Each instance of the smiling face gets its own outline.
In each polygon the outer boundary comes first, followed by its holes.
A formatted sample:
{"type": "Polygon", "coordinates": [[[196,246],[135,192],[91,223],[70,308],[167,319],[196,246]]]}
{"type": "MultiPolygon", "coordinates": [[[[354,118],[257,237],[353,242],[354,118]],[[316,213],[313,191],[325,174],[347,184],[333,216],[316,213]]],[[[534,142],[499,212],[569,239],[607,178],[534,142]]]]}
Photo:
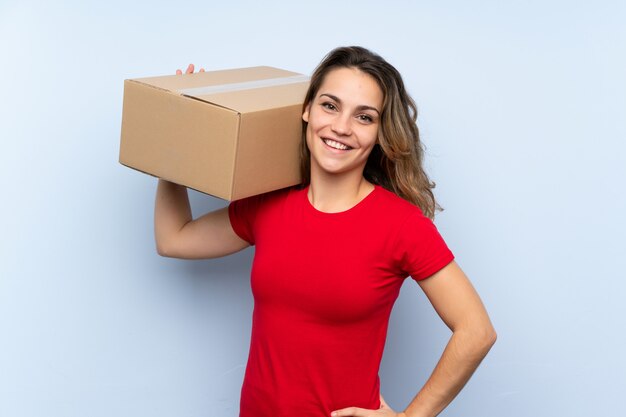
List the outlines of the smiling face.
{"type": "Polygon", "coordinates": [[[306,107],[302,119],[308,123],[306,130],[306,141],[311,157],[311,173],[320,172],[331,174],[344,174],[349,173],[362,175],[368,157],[377,141],[383,102],[383,93],[373,77],[355,68],[340,67],[327,73],[316,95],[306,107]]]}

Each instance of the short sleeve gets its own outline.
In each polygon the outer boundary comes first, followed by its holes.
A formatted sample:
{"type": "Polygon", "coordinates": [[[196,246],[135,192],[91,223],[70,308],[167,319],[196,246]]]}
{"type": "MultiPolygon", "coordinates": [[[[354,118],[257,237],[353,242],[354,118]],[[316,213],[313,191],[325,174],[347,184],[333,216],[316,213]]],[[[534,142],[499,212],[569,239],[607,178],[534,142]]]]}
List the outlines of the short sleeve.
{"type": "Polygon", "coordinates": [[[230,203],[228,209],[230,222],[233,229],[238,236],[252,245],[255,245],[255,232],[254,224],[263,200],[263,195],[258,195],[234,201],[230,203]]]}
{"type": "Polygon", "coordinates": [[[400,269],[417,281],[427,278],[434,274],[454,260],[453,255],[432,221],[420,212],[412,215],[408,217],[400,231],[397,241],[396,248],[396,259],[398,259],[400,269]]]}

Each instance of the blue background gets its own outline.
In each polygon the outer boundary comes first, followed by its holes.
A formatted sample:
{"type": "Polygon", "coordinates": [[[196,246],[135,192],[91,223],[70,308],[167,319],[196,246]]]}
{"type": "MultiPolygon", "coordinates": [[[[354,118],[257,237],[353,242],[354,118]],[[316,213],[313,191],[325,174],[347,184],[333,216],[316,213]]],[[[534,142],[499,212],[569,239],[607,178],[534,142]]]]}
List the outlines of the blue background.
{"type": "MultiPolygon", "coordinates": [[[[359,44],[379,52],[399,69],[419,106],[419,125],[428,150],[426,163],[445,211],[436,218],[438,227],[484,299],[500,339],[465,389],[443,416],[622,416],[626,372],[624,322],[626,177],[626,8],[622,1],[525,1],[271,2],[149,1],[47,2],[4,0],[0,5],[0,197],[0,417],[132,416],[235,417],[248,347],[252,304],[248,281],[253,249],[215,261],[184,261],[161,258],[154,252],[152,216],[156,179],[117,164],[124,78],[169,74],[191,62],[213,69],[269,65],[309,74],[325,53],[338,45],[359,44]]],[[[450,335],[414,282],[407,280],[393,314],[381,375],[383,393],[394,408],[403,409],[425,381],[450,335]]],[[[226,205],[220,200],[193,192],[191,196],[195,214],[226,205]]]]}

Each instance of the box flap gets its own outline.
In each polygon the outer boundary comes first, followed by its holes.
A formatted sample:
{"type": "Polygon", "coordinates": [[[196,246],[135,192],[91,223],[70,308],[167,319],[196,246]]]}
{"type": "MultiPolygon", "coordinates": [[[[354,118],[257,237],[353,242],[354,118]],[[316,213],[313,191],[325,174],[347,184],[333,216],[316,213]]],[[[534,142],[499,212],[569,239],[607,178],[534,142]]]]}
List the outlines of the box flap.
{"type": "Polygon", "coordinates": [[[242,113],[252,112],[302,103],[309,83],[309,77],[301,74],[271,67],[262,66],[238,69],[189,74],[182,76],[173,75],[135,79],[131,81],[141,83],[223,107],[242,113]]]}
{"type": "Polygon", "coordinates": [[[258,80],[301,75],[297,73],[267,66],[254,67],[195,73],[182,76],[178,75],[171,75],[154,77],[138,78],[132,81],[144,83],[158,88],[174,92],[177,92],[181,90],[226,84],[240,83],[258,80]]]}

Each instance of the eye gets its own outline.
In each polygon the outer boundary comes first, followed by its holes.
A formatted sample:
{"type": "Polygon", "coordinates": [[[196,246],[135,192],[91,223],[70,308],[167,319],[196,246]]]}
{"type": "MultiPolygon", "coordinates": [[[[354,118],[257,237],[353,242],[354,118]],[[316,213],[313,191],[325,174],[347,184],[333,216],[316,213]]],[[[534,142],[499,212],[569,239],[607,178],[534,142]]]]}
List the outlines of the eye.
{"type": "Polygon", "coordinates": [[[374,122],[373,117],[367,114],[361,114],[357,116],[357,119],[360,121],[368,124],[374,122]]]}
{"type": "Polygon", "coordinates": [[[331,102],[324,102],[320,104],[322,105],[321,106],[326,109],[329,110],[333,111],[337,110],[337,107],[331,102]]]}

